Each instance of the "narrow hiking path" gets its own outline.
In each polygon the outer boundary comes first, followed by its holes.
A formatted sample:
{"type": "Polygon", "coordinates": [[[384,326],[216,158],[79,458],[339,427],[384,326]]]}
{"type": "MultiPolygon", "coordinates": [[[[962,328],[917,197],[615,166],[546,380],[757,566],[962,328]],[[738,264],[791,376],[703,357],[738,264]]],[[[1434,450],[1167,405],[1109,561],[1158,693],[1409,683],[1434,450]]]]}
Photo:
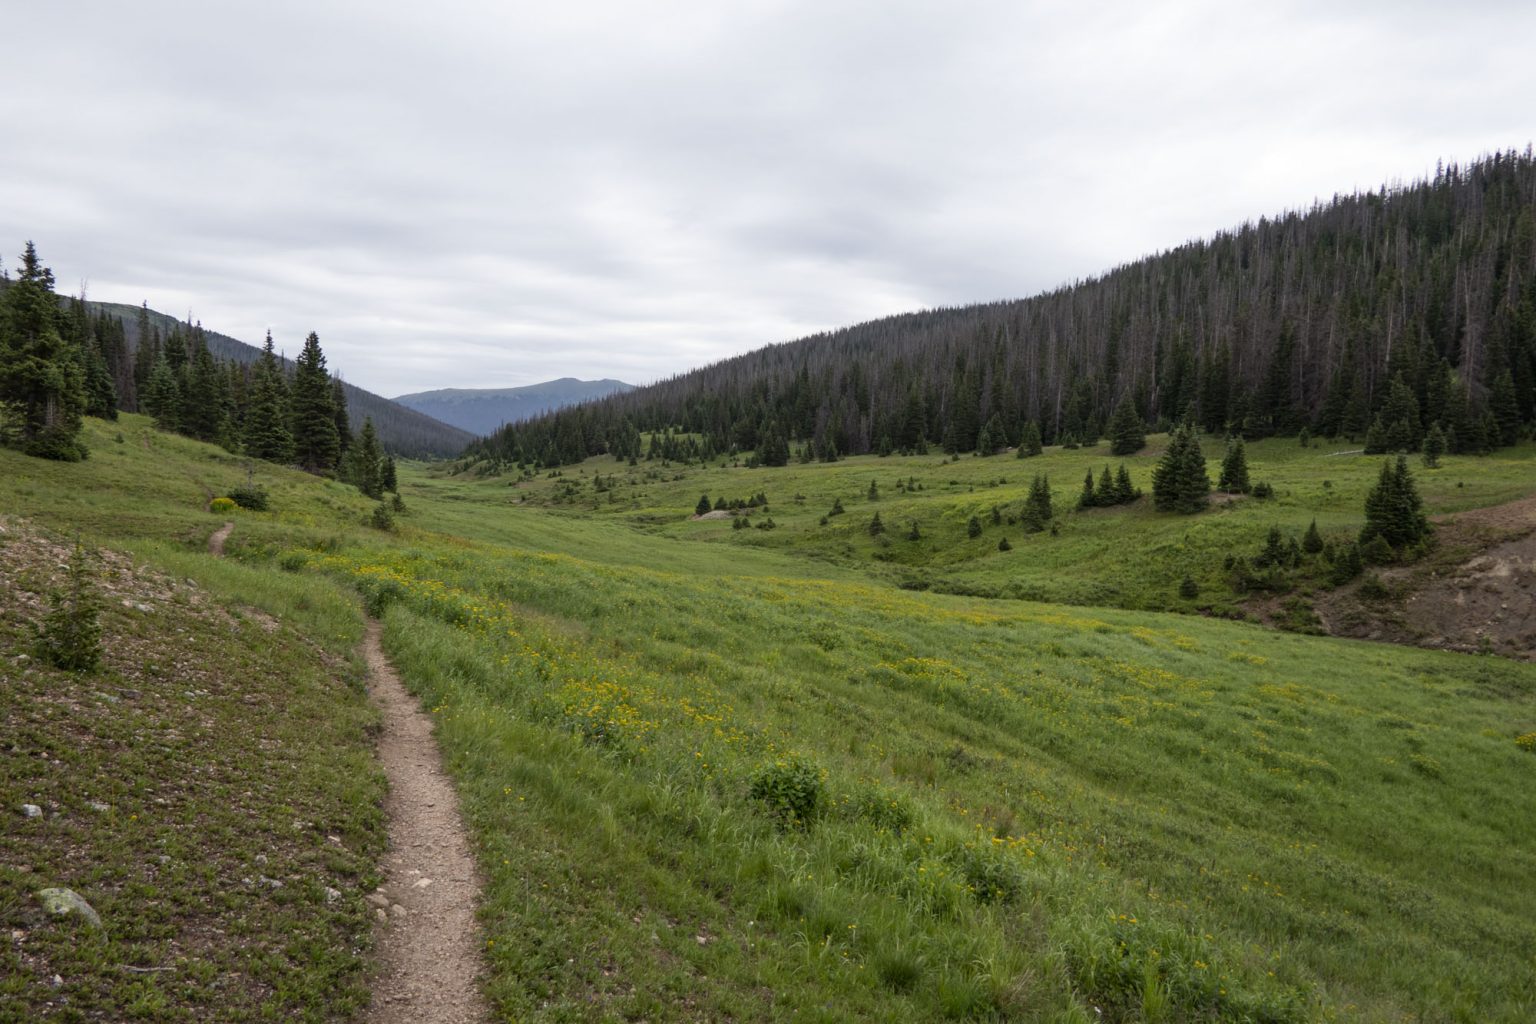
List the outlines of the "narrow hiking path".
{"type": "Polygon", "coordinates": [[[381,650],[379,622],[369,619],[364,644],[372,697],[385,716],[378,753],[390,784],[386,804],[390,848],[383,861],[386,883],[369,897],[384,923],[378,951],[379,968],[372,1007],[366,1018],[371,1024],[470,1024],[488,1019],[488,1011],[476,982],[481,967],[479,939],[474,917],[479,886],[456,794],[441,765],[430,719],[406,690],[381,650]]]}
{"type": "MultiPolygon", "coordinates": [[[[477,985],[482,963],[474,915],[480,888],[456,794],[443,769],[429,717],[405,688],[382,651],[379,621],[369,618],[362,647],[368,671],[370,697],[381,712],[383,730],[377,751],[389,785],[385,801],[389,846],[381,864],[386,882],[368,898],[381,922],[372,1005],[363,1019],[370,1024],[479,1024],[490,1019],[488,1009],[477,985]]],[[[235,524],[227,521],[208,541],[208,553],[220,558],[235,524]]]]}
{"type": "Polygon", "coordinates": [[[222,527],[210,536],[208,542],[208,553],[216,557],[223,557],[225,544],[235,525],[233,521],[223,523],[222,527]]]}

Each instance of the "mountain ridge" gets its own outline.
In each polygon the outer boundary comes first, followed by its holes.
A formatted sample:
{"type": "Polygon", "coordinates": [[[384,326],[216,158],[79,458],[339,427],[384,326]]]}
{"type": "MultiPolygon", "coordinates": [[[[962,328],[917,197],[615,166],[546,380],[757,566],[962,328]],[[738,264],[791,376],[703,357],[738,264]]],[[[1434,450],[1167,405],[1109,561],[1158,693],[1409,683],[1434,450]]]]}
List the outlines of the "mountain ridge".
{"type": "Polygon", "coordinates": [[[568,406],[634,390],[635,386],[615,379],[585,380],[567,376],[535,384],[508,388],[445,388],[396,396],[392,401],[474,434],[486,436],[507,424],[524,421],[568,406]]]}

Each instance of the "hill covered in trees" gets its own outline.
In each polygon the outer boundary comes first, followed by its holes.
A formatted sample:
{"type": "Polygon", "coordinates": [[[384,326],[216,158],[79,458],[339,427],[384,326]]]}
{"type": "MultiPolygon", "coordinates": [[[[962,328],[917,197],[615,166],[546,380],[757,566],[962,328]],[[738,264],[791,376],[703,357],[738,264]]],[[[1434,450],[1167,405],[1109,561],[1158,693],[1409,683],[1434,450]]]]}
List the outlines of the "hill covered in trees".
{"type": "Polygon", "coordinates": [[[852,453],[918,451],[937,444],[952,452],[999,450],[1037,432],[1045,444],[1088,442],[1102,436],[1116,407],[1126,403],[1143,424],[1163,428],[1186,417],[1209,433],[1235,432],[1252,439],[1300,432],[1372,441],[1377,450],[1417,448],[1436,425],[1453,451],[1476,451],[1511,442],[1536,419],[1536,159],[1529,148],[1439,168],[1431,179],[1345,195],[1220,233],[1032,298],[910,313],[769,347],[643,388],[504,428],[470,450],[486,464],[567,464],[595,454],[638,457],[642,432],[677,432],[673,455],[706,457],[751,449],[764,464],[852,453]]]}
{"type": "Polygon", "coordinates": [[[567,377],[522,387],[491,389],[442,389],[398,396],[392,401],[474,434],[483,436],[491,434],[504,425],[534,418],[549,412],[609,395],[634,390],[634,385],[611,379],[587,381],[567,377]]]}
{"type": "MultiPolygon", "coordinates": [[[[198,330],[209,353],[217,362],[237,365],[247,376],[262,359],[262,348],[153,310],[123,304],[86,301],[85,309],[103,324],[102,330],[121,330],[120,344],[127,359],[146,369],[153,363],[153,346],[173,336],[188,337],[194,329],[198,330]],[[139,358],[144,338],[152,339],[152,346],[139,358]]],[[[343,381],[341,387],[351,422],[359,424],[371,418],[384,448],[407,457],[430,457],[455,455],[474,439],[473,434],[343,381]]],[[[118,391],[124,411],[140,411],[137,389],[127,384],[131,374],[118,370],[118,391]]],[[[285,372],[291,374],[295,368],[292,358],[279,358],[285,372]]]]}

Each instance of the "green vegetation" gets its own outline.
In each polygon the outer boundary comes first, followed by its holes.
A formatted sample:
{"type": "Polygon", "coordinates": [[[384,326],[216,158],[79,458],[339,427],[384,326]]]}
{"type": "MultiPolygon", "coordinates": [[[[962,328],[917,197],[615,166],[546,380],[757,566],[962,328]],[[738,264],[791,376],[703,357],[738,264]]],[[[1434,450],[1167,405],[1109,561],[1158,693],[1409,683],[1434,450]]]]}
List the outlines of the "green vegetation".
{"type": "MultiPolygon", "coordinates": [[[[1191,517],[1160,512],[1148,501],[1073,511],[1047,483],[1098,474],[1108,447],[1043,451],[1027,478],[1007,479],[1013,459],[865,456],[768,468],[634,464],[608,456],[549,475],[464,480],[401,466],[399,485],[413,512],[387,533],[362,528],[377,505],[343,484],[244,462],[126,415],[118,428],[86,420],[92,461],[70,466],[0,452],[0,501],[18,514],[80,529],[89,544],[111,539],[183,577],[195,574],[227,607],[260,609],[295,636],[255,687],[303,670],[318,683],[326,670],[298,631],[338,653],[358,637],[356,595],[383,619],[385,647],[434,718],[489,882],[483,914],[492,1000],[510,1019],[882,1019],[1160,1020],[1525,1020],[1536,1006],[1529,959],[1536,940],[1536,868],[1525,839],[1536,802],[1529,780],[1536,668],[1512,662],[1280,633],[1245,624],[1130,609],[1236,606],[1221,560],[1275,549],[1289,561],[1314,520],[1320,541],[1344,547],[1359,533],[1379,461],[1274,439],[1248,445],[1250,464],[1275,486],[1273,501],[1232,498],[1191,517]],[[244,483],[266,490],[269,512],[236,509],[228,561],[196,554],[214,525],[206,498],[244,483]],[[692,520],[703,495],[752,494],[731,520],[692,520]],[[1054,604],[921,592],[916,587],[1049,597],[1054,604]],[[1051,496],[1051,529],[1027,533],[1025,511],[1051,496]],[[777,530],[733,529],[770,514],[777,530]]],[[[1451,456],[1417,483],[1426,513],[1493,504],[1528,494],[1533,445],[1481,459],[1451,456]]],[[[343,1012],[353,970],[347,958],[324,960],[291,1005],[343,1012]]],[[[300,754],[314,791],[376,798],[369,772],[325,773],[300,754]]],[[[310,739],[355,751],[356,691],[329,689],[337,734],[310,739]]],[[[263,688],[259,704],[303,706],[260,721],[314,731],[324,714],[263,688]]],[[[1152,437],[1149,454],[1126,457],[1126,478],[1146,486],[1167,439],[1152,437]]],[[[197,627],[186,644],[221,651],[259,627],[249,614],[229,641],[197,627]]],[[[6,920],[24,920],[28,879],[4,875],[6,920]]],[[[107,862],[152,863],[156,848],[101,845],[107,862]]],[[[347,925],[346,917],[304,932],[332,956],[347,925]]],[[[366,819],[353,817],[346,850],[370,854],[366,819]]],[[[366,886],[366,863],[351,861],[347,900],[366,886]]],[[[215,755],[199,748],[177,753],[179,766],[215,755]]],[[[84,975],[113,978],[101,953],[84,975]]],[[[262,911],[253,936],[282,919],[262,911]]],[[[7,775],[4,800],[26,799],[7,775]]]]}

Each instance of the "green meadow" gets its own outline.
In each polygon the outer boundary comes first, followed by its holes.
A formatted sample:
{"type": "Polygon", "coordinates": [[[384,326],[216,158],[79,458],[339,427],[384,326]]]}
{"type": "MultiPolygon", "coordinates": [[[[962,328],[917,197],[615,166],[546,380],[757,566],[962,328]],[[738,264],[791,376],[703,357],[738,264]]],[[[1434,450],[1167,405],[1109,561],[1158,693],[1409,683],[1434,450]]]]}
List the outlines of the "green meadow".
{"type": "MultiPolygon", "coordinates": [[[[443,467],[402,467],[403,514],[392,533],[363,526],[371,503],[342,486],[259,465],[273,510],[239,513],[224,563],[197,553],[217,523],[205,502],[248,476],[241,460],[126,418],[122,426],[90,422],[90,462],[54,466],[0,451],[0,510],[147,559],[336,646],[352,643],[365,610],[383,619],[387,651],[434,718],[488,884],[482,913],[490,997],[504,1020],[1524,1021],[1536,1016],[1536,739],[1536,665],[1286,633],[1219,617],[1242,611],[1224,580],[1223,556],[1256,552],[1273,524],[1299,536],[1314,517],[1327,537],[1352,536],[1381,461],[1277,440],[1249,446],[1250,473],[1276,491],[1181,518],[1136,505],[1073,512],[1084,474],[1122,463],[1145,491],[1162,439],[1136,458],[1051,449],[1039,458],[870,457],[772,470],[599,460],[530,478],[449,476],[443,467]],[[1028,535],[1016,521],[1034,473],[1049,475],[1059,529],[1028,535]],[[700,496],[767,499],[744,527],[691,517],[700,496]],[[1198,598],[1177,595],[1184,575],[1198,580],[1198,598]]],[[[1534,447],[1529,444],[1486,459],[1456,458],[1416,475],[1430,513],[1497,504],[1532,492],[1534,447]]]]}

